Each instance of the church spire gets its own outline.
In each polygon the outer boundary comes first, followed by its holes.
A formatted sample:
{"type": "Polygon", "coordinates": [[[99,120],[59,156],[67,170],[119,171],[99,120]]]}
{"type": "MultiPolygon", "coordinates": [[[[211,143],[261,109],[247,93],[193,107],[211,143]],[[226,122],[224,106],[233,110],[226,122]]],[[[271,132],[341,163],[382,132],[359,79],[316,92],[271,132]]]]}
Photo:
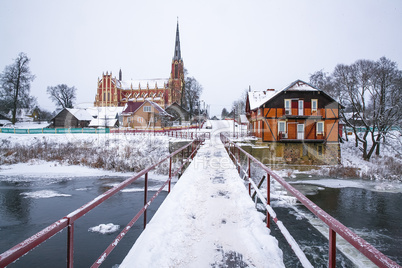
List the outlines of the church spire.
{"type": "Polygon", "coordinates": [[[179,26],[178,17],[177,19],[177,27],[176,32],[175,49],[174,56],[173,60],[181,60],[181,54],[180,45],[179,30],[179,26]]]}

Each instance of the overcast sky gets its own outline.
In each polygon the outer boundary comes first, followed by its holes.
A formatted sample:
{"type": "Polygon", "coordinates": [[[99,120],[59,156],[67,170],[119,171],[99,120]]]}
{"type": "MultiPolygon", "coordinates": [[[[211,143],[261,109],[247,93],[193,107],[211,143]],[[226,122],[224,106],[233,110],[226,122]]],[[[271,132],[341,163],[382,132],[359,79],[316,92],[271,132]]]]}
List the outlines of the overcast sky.
{"type": "Polygon", "coordinates": [[[31,87],[31,94],[37,97],[40,107],[53,111],[55,107],[46,94],[46,87],[64,83],[77,88],[77,103],[93,105],[98,79],[106,70],[116,75],[121,67],[124,79],[169,78],[174,47],[177,17],[179,16],[181,48],[184,65],[190,76],[194,76],[204,88],[202,100],[211,105],[211,114],[220,114],[224,107],[230,109],[233,101],[240,98],[242,92],[250,86],[252,90],[263,90],[269,88],[281,89],[297,79],[309,81],[309,74],[322,69],[330,73],[338,63],[350,64],[359,59],[369,59],[376,60],[383,56],[397,62],[400,70],[402,66],[402,1],[398,0],[275,0],[221,1],[217,0],[187,1],[164,0],[156,1],[117,0],[113,1],[95,0],[91,1],[77,0],[62,1],[50,0],[0,0],[0,72],[7,65],[11,64],[20,52],[25,52],[31,60],[31,73],[37,76],[31,87]]]}

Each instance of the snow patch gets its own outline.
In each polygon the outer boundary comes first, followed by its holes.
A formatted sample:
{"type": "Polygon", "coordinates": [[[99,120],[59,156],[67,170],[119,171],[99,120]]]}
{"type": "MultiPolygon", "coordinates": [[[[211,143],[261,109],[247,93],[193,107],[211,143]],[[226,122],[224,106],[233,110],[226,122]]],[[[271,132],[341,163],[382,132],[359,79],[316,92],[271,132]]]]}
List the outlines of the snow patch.
{"type": "Polygon", "coordinates": [[[69,197],[72,195],[66,194],[62,194],[52,190],[40,190],[42,191],[29,192],[25,192],[20,194],[25,196],[25,198],[30,198],[39,199],[43,198],[62,197],[69,197]]]}
{"type": "Polygon", "coordinates": [[[120,226],[112,223],[107,223],[109,224],[100,224],[100,225],[89,228],[88,231],[92,232],[96,232],[102,234],[110,234],[115,232],[119,230],[120,226]]]}

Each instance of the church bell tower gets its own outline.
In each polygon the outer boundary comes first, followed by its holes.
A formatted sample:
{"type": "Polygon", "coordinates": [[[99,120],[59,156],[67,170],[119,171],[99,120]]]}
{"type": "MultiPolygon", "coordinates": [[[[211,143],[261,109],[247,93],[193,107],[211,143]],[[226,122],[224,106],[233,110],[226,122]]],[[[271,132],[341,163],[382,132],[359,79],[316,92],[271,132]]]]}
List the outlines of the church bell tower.
{"type": "Polygon", "coordinates": [[[172,64],[170,77],[169,82],[170,93],[167,101],[169,105],[175,102],[180,105],[182,105],[182,98],[184,94],[184,66],[183,61],[181,57],[180,40],[179,35],[179,24],[177,20],[176,38],[175,43],[174,56],[172,60],[172,64]]]}

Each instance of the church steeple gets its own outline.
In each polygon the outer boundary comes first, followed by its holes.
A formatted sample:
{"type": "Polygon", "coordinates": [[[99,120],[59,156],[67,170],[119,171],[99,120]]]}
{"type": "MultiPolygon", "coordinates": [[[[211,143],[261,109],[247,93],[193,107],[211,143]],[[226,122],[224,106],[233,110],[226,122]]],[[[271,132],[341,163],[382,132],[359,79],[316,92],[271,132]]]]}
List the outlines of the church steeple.
{"type": "Polygon", "coordinates": [[[177,61],[181,60],[181,53],[180,46],[179,29],[179,23],[177,19],[176,39],[175,42],[175,50],[173,60],[177,60],[177,61]]]}

